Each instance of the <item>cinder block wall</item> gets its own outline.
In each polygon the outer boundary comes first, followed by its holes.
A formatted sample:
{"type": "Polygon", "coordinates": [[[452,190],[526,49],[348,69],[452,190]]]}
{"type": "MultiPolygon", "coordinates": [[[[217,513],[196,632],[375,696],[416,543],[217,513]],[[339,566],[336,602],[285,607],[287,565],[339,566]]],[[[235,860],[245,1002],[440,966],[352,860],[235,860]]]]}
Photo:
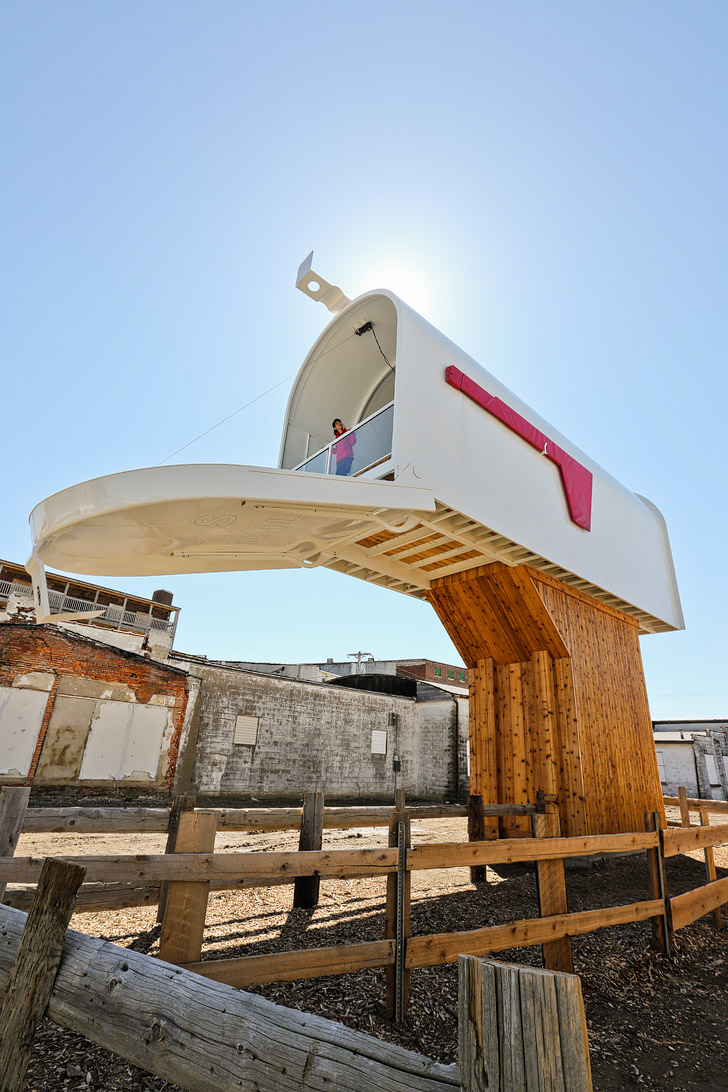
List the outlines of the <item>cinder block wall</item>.
{"type": "Polygon", "coordinates": [[[195,790],[201,794],[248,794],[260,800],[272,798],[300,801],[303,790],[323,790],[331,802],[337,798],[376,802],[390,802],[394,789],[393,759],[396,747],[402,766],[398,781],[410,798],[451,799],[454,791],[454,701],[418,704],[412,699],[196,664],[189,664],[192,673],[200,675],[200,712],[194,780],[195,790]],[[258,717],[257,739],[254,745],[233,743],[237,716],[258,717]],[[386,755],[371,755],[372,730],[388,731],[386,755]],[[388,729],[389,713],[397,713],[398,730],[388,729]]]}

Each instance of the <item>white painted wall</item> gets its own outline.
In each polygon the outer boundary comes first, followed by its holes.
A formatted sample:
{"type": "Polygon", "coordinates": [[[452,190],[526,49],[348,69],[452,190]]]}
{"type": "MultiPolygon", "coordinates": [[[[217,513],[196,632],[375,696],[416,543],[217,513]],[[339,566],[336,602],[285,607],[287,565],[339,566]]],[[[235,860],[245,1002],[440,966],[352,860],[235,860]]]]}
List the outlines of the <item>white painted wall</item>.
{"type": "Polygon", "coordinates": [[[0,691],[0,774],[24,777],[28,775],[49,695],[46,691],[14,687],[1,686],[0,691]]]}
{"type": "Polygon", "coordinates": [[[171,722],[171,711],[161,705],[141,705],[129,702],[101,701],[92,720],[79,776],[79,780],[119,780],[130,778],[135,781],[152,779],[156,776],[166,732],[171,722]]]}

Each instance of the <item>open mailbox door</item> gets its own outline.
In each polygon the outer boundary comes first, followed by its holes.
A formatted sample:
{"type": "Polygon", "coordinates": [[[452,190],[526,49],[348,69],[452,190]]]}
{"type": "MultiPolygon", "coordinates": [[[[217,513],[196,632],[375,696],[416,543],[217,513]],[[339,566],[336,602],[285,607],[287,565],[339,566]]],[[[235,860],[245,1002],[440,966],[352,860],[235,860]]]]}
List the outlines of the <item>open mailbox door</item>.
{"type": "Polygon", "coordinates": [[[432,490],[373,480],[344,480],[334,477],[244,466],[195,464],[135,470],[88,481],[59,492],[35,506],[30,518],[35,554],[40,562],[69,572],[111,576],[143,576],[201,572],[293,568],[329,563],[349,545],[372,536],[404,533],[416,525],[418,515],[435,511],[432,490]]]}

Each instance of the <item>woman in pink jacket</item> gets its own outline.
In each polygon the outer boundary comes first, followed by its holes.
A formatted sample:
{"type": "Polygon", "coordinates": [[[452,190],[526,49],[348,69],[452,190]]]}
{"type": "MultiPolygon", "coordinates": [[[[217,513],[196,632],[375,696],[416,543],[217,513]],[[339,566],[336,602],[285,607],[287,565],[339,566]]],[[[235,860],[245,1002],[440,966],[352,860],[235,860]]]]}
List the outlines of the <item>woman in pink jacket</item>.
{"type": "Polygon", "coordinates": [[[334,446],[334,451],[336,455],[336,475],[350,475],[353,459],[353,448],[356,442],[356,437],[354,433],[349,433],[347,429],[343,424],[341,420],[337,418],[332,423],[334,434],[337,438],[342,437],[334,446]]]}

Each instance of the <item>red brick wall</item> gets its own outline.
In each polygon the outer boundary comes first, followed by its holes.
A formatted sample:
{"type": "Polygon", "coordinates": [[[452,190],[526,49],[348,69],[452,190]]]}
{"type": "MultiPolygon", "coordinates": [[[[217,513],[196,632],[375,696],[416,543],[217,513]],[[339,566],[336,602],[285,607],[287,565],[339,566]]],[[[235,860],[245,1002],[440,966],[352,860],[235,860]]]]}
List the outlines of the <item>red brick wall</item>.
{"type": "Polygon", "coordinates": [[[145,705],[155,693],[174,697],[174,729],[169,751],[169,760],[163,788],[171,792],[188,695],[187,677],[185,673],[135,654],[47,625],[0,623],[0,685],[11,686],[16,675],[34,672],[50,673],[55,676],[26,783],[33,781],[55,701],[59,678],[64,675],[126,685],[134,692],[138,702],[145,705]]]}

